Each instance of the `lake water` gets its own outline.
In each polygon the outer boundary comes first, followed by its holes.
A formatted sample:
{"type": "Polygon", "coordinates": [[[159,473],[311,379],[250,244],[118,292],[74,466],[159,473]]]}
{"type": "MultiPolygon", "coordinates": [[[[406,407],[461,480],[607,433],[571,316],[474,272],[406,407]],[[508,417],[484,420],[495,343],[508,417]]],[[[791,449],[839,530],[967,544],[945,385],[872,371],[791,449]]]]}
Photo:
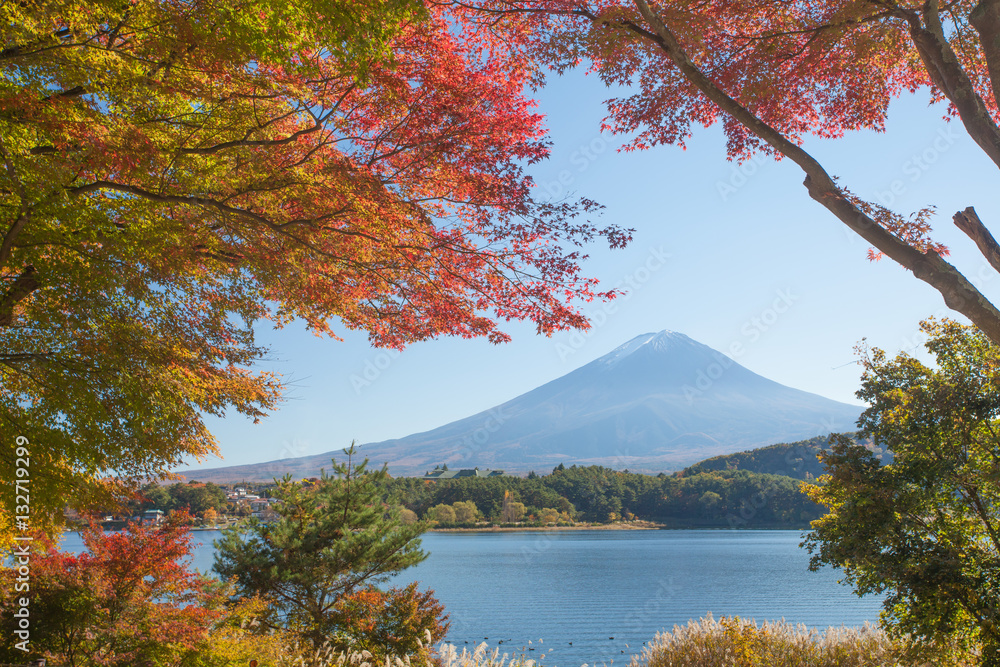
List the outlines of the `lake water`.
{"type": "MultiPolygon", "coordinates": [[[[877,620],[881,599],[856,597],[848,587],[838,584],[839,571],[808,572],[808,554],[798,547],[803,533],[796,531],[671,530],[656,531],[591,530],[587,531],[483,533],[427,533],[422,546],[431,554],[426,561],[396,577],[398,585],[420,580],[422,588],[432,588],[452,619],[448,640],[461,648],[485,641],[505,652],[522,652],[553,667],[577,667],[582,664],[627,663],[657,632],[707,615],[790,621],[812,627],[851,626],[877,620]]],[[[195,532],[194,566],[203,571],[211,569],[216,531],[195,532]]],[[[68,534],[62,548],[78,552],[82,547],[78,535],[68,534]]]]}

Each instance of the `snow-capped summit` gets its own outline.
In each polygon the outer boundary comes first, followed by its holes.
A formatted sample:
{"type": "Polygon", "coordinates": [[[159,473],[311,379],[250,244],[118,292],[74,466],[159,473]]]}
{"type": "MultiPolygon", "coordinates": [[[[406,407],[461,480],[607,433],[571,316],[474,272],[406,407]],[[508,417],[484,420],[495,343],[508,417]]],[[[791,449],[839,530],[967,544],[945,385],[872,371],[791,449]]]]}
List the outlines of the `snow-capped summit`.
{"type": "MultiPolygon", "coordinates": [[[[677,469],[710,456],[732,453],[779,442],[792,442],[840,431],[852,431],[862,409],[782,385],[748,370],[729,357],[680,333],[664,331],[639,335],[605,355],[565,375],[491,409],[423,433],[363,446],[363,453],[376,462],[387,461],[394,475],[418,474],[443,462],[454,468],[503,468],[510,472],[543,471],[561,463],[660,471],[677,469]]],[[[253,479],[253,468],[266,469],[267,480],[282,469],[300,474],[328,465],[333,452],[304,458],[228,469],[239,479],[253,479]]],[[[223,473],[224,469],[198,472],[199,479],[210,479],[206,473],[223,473]]]]}
{"type": "Polygon", "coordinates": [[[683,334],[667,330],[663,331],[643,334],[632,339],[603,356],[600,360],[607,365],[613,365],[618,361],[637,352],[658,353],[665,353],[671,350],[679,350],[685,347],[691,348],[706,347],[683,334]]]}

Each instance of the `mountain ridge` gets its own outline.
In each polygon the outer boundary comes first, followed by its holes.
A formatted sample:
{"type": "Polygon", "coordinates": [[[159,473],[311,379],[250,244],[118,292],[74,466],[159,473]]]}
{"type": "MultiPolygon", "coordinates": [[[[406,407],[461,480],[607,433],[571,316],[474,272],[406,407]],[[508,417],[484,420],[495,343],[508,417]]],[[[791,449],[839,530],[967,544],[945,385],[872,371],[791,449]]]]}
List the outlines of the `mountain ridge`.
{"type": "MultiPolygon", "coordinates": [[[[731,358],[683,334],[666,330],[639,335],[585,365],[501,404],[427,431],[359,447],[360,452],[377,463],[387,462],[392,475],[420,474],[434,466],[497,468],[523,473],[561,463],[605,466],[653,472],[679,469],[709,456],[733,453],[762,445],[800,440],[838,430],[853,430],[853,423],[863,409],[788,387],[750,371],[731,358]]],[[[222,480],[220,475],[252,481],[290,474],[314,477],[340,450],[315,455],[237,466],[183,472],[204,481],[222,480]]]]}

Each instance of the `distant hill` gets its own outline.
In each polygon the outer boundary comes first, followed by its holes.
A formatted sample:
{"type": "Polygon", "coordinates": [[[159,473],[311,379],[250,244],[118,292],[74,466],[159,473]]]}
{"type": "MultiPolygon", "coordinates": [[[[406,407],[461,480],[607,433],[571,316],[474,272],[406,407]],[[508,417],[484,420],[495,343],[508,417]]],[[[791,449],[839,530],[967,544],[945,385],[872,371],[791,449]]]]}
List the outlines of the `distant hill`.
{"type": "MultiPolygon", "coordinates": [[[[393,476],[420,475],[441,463],[453,468],[493,468],[515,473],[549,469],[558,464],[596,465],[639,472],[676,471],[701,459],[783,441],[788,442],[852,429],[862,409],[782,385],[748,370],[729,357],[682,334],[664,331],[640,335],[605,355],[557,379],[491,409],[423,433],[362,446],[359,451],[377,465],[386,461],[393,476]]],[[[289,473],[295,476],[315,476],[341,451],[258,464],[185,472],[200,481],[263,481],[289,473]]]]}
{"type": "MultiPolygon", "coordinates": [[[[829,448],[828,436],[820,436],[799,442],[777,444],[737,453],[712,457],[689,467],[684,470],[685,475],[714,471],[746,470],[750,472],[782,475],[804,480],[816,478],[825,473],[823,465],[817,457],[820,451],[829,448]]],[[[891,461],[891,454],[879,448],[872,448],[879,460],[884,463],[891,461]]]]}

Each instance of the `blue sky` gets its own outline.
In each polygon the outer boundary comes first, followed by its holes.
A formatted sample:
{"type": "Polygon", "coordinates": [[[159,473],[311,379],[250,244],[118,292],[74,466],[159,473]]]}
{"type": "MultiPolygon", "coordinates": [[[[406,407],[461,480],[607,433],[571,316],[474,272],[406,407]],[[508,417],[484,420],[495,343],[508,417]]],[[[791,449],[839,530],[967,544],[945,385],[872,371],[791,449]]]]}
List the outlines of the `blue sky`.
{"type": "MultiPolygon", "coordinates": [[[[294,324],[278,332],[262,327],[258,336],[273,352],[260,367],[279,372],[289,385],[286,402],[270,417],[256,426],[238,415],[209,421],[224,458],[205,461],[201,467],[242,464],[324,452],[428,430],[501,403],[587,363],[639,334],[668,328],[725,352],[740,344],[739,363],[777,382],[854,404],[859,372],[852,349],[862,338],[893,353],[919,344],[918,323],[925,316],[949,314],[939,294],[891,261],[868,262],[865,243],[806,194],[801,171],[791,163],[762,158],[740,167],[726,160],[724,139],[719,128],[699,129],[684,150],[668,146],[641,153],[618,153],[623,139],[599,133],[604,100],[613,95],[594,77],[575,72],[551,80],[538,97],[554,144],[551,158],[531,170],[543,193],[584,195],[605,205],[604,221],[635,228],[634,241],[624,251],[593,245],[584,269],[608,286],[620,285],[629,291],[610,308],[596,303],[583,305],[595,324],[589,332],[537,337],[531,324],[509,324],[512,343],[496,347],[483,340],[442,339],[415,344],[400,353],[370,348],[365,334],[333,326],[344,341],[317,338],[294,324]]],[[[925,93],[893,103],[886,133],[856,133],[835,141],[808,140],[804,146],[856,194],[906,213],[930,205],[937,206],[934,238],[950,246],[951,260],[990,297],[998,297],[1000,281],[966,237],[951,224],[951,214],[973,204],[987,225],[1000,218],[995,169],[956,122],[945,123],[942,107],[928,107],[925,93]]]]}

